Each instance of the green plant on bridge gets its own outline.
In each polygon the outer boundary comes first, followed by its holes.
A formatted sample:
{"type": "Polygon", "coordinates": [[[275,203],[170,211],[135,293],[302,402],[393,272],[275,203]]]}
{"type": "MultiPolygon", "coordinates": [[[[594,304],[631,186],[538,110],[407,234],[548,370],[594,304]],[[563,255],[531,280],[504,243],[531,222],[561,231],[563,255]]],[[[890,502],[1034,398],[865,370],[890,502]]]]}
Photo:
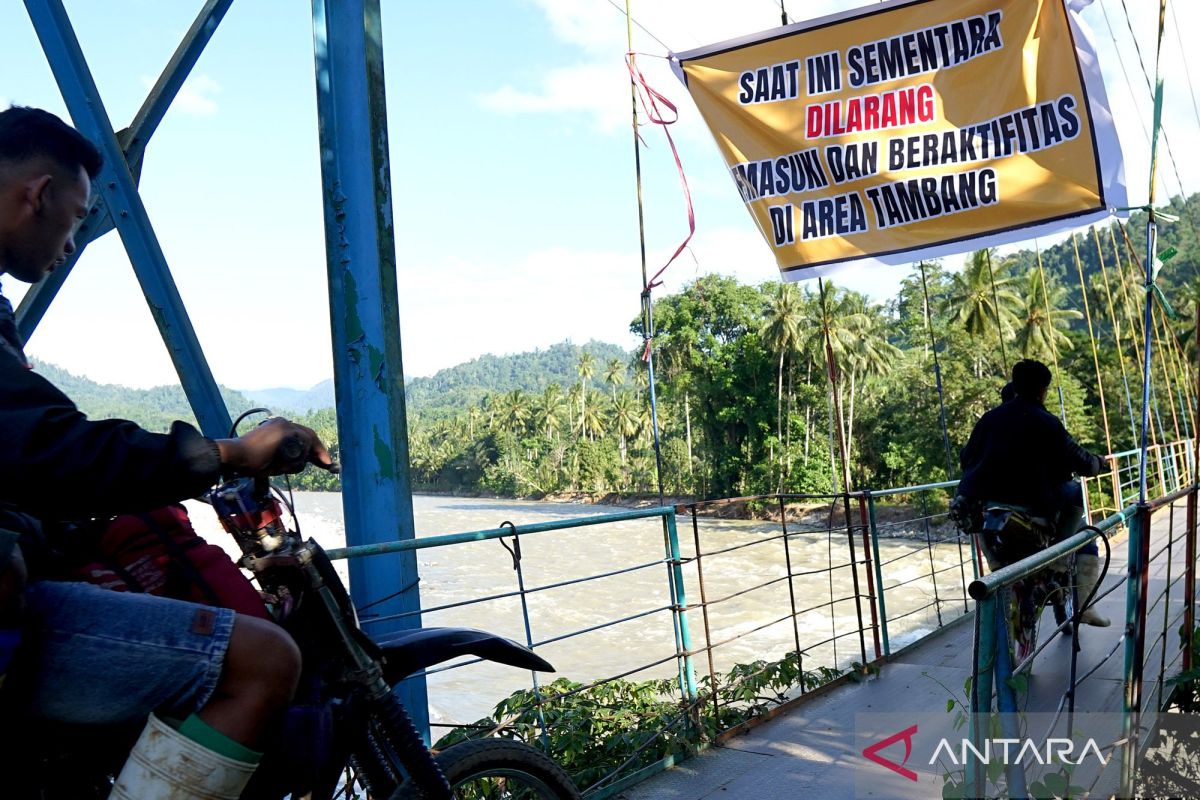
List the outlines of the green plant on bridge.
{"type": "Polygon", "coordinates": [[[788,700],[800,690],[809,691],[843,674],[830,667],[802,670],[800,660],[794,652],[777,661],[762,660],[733,666],[727,674],[718,675],[715,687],[710,676],[700,678],[696,700],[684,706],[678,698],[678,681],[670,679],[635,681],[617,679],[591,686],[560,678],[538,690],[517,690],[495,706],[493,714],[468,726],[454,728],[437,742],[434,749],[442,749],[461,741],[495,735],[540,744],[543,740],[556,760],[583,790],[619,771],[619,778],[673,755],[686,754],[730,728],[764,714],[788,700]]]}

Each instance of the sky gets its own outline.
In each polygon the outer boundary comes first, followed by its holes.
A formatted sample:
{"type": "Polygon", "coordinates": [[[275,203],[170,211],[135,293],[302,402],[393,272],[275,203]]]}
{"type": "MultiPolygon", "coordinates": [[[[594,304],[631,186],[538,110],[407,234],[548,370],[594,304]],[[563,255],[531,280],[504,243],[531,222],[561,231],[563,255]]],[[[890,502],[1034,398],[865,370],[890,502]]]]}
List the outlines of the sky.
{"type": "MultiPolygon", "coordinates": [[[[594,339],[635,347],[628,323],[639,313],[641,269],[623,0],[470,0],[456,4],[382,1],[402,349],[406,376],[426,375],[487,353],[505,354],[594,339]]],[[[332,376],[309,3],[280,0],[236,1],[147,149],[141,195],[217,381],[238,389],[310,386],[332,376]]],[[[711,272],[754,284],[778,278],[773,257],[739,198],[710,133],[662,56],[780,25],[780,5],[774,0],[632,0],[634,49],[650,84],[679,107],[672,129],[695,205],[696,232],[688,250],[667,270],[657,298],[711,272]]],[[[142,387],[178,382],[116,233],[111,233],[89,247],[29,344],[30,355],[103,382],[142,387]]],[[[115,127],[128,124],[202,3],[152,0],[67,0],[66,6],[115,127]]],[[[1158,4],[1149,0],[1096,0],[1082,12],[1094,35],[1124,150],[1131,205],[1146,201],[1150,101],[1134,41],[1152,75],[1158,4]]],[[[1200,78],[1200,55],[1180,47],[1190,31],[1200,30],[1200,3],[1172,0],[1163,54],[1167,82],[1164,126],[1177,162],[1162,160],[1159,196],[1200,188],[1200,111],[1189,78],[1200,78]]],[[[687,218],[674,160],[661,130],[645,124],[641,153],[648,271],[656,272],[687,234],[687,218]]],[[[67,113],[22,3],[0,2],[0,100],[67,113]]],[[[907,267],[855,269],[834,280],[882,301],[894,292],[907,267]]],[[[861,0],[784,1],[788,11],[810,18],[863,5],[861,0]]],[[[26,287],[0,275],[4,293],[16,303],[26,287]]]]}

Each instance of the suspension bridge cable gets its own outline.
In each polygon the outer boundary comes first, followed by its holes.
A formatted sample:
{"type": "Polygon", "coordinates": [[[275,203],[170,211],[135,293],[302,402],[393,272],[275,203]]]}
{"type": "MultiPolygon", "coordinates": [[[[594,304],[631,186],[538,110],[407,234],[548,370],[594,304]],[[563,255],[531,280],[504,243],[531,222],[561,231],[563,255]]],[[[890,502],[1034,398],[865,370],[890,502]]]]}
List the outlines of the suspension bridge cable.
{"type": "Polygon", "coordinates": [[[1060,405],[1060,418],[1064,427],[1067,427],[1067,417],[1065,409],[1065,401],[1061,378],[1061,372],[1058,358],[1057,347],[1053,340],[1053,330],[1050,312],[1047,283],[1039,246],[1037,239],[1034,239],[1039,274],[1042,287],[1044,311],[1046,315],[1047,324],[1050,330],[1049,347],[1054,365],[1053,375],[1060,405]]]}
{"type": "MultiPolygon", "coordinates": [[[[1147,369],[1148,347],[1151,343],[1151,337],[1144,316],[1140,314],[1135,315],[1134,310],[1140,306],[1130,293],[1130,277],[1136,284],[1138,280],[1135,270],[1142,269],[1141,260],[1136,251],[1124,223],[1118,219],[1117,226],[1121,233],[1126,246],[1129,275],[1122,274],[1121,285],[1126,307],[1130,312],[1131,318],[1139,322],[1134,329],[1134,342],[1139,368],[1145,373],[1147,369]]],[[[1148,425],[1149,443],[1155,445],[1166,441],[1165,432],[1162,427],[1160,418],[1159,432],[1156,432],[1153,425],[1148,425]]],[[[1150,399],[1143,397],[1143,403],[1150,399]]]]}
{"type": "MultiPolygon", "coordinates": [[[[644,356],[647,366],[653,441],[655,456],[657,486],[660,504],[664,502],[664,484],[662,470],[660,435],[658,423],[653,354],[653,314],[650,284],[648,284],[643,189],[641,170],[640,147],[641,140],[638,130],[638,116],[637,112],[638,94],[636,82],[631,70],[630,80],[632,128],[635,162],[635,175],[642,284],[641,300],[643,324],[644,356]]],[[[627,53],[633,53],[632,25],[633,18],[629,10],[629,0],[626,0],[627,53]]]]}
{"type": "MultiPolygon", "coordinates": [[[[1165,147],[1181,192],[1186,199],[1187,193],[1182,181],[1166,130],[1161,124],[1161,120],[1156,116],[1152,147],[1151,184],[1154,180],[1156,168],[1155,157],[1157,134],[1161,133],[1165,147]]],[[[1125,0],[1120,0],[1130,34],[1146,84],[1152,98],[1156,97],[1156,90],[1150,79],[1139,43],[1133,29],[1132,22],[1125,0]]],[[[1165,22],[1165,17],[1160,23],[1158,42],[1159,55],[1161,61],[1161,45],[1163,29],[1165,22]]],[[[1150,190],[1153,197],[1153,185],[1150,190]]]]}
{"type": "Polygon", "coordinates": [[[936,385],[939,401],[939,414],[945,452],[947,469],[947,478],[954,474],[952,454],[948,431],[945,407],[944,390],[936,341],[931,320],[931,309],[927,284],[925,262],[921,261],[919,265],[924,302],[923,307],[926,326],[933,357],[936,385]]]}
{"type": "MultiPolygon", "coordinates": [[[[1159,348],[1162,349],[1153,303],[1143,322],[1142,332],[1146,350],[1150,351],[1152,340],[1159,343],[1159,348]],[[1146,321],[1151,322],[1147,328],[1146,321]]],[[[1118,222],[1124,240],[1128,251],[1131,270],[1135,267],[1145,273],[1146,268],[1131,239],[1124,223],[1118,222]]],[[[1155,393],[1152,400],[1154,413],[1159,425],[1161,441],[1166,442],[1167,438],[1162,420],[1161,410],[1155,393]]],[[[1160,363],[1163,373],[1164,382],[1168,385],[1168,396],[1171,392],[1169,373],[1167,373],[1165,363],[1160,363]]],[[[1142,366],[1144,371],[1150,370],[1143,359],[1142,366]]],[[[1174,418],[1174,405],[1172,400],[1169,406],[1174,418]]],[[[1179,433],[1178,423],[1175,419],[1174,425],[1178,437],[1179,433]]],[[[1130,308],[1135,304],[1130,298],[1130,308]]]]}
{"type": "Polygon", "coordinates": [[[1156,308],[1153,313],[1155,339],[1159,349],[1165,353],[1166,359],[1163,365],[1165,384],[1165,389],[1168,395],[1168,403],[1176,432],[1177,441],[1183,438],[1181,431],[1186,431],[1187,421],[1185,417],[1182,429],[1179,423],[1179,418],[1176,414],[1174,399],[1175,390],[1180,381],[1178,366],[1175,356],[1175,349],[1171,344],[1174,340],[1164,314],[1161,310],[1156,308]],[[1168,342],[1166,346],[1162,345],[1164,340],[1168,342]]]}
{"type": "Polygon", "coordinates": [[[1114,303],[1101,243],[1097,229],[1093,226],[1092,231],[1103,280],[1116,351],[1121,372],[1127,406],[1130,429],[1130,445],[1136,441],[1137,433],[1133,410],[1123,343],[1120,322],[1116,316],[1114,303]]]}
{"type": "Polygon", "coordinates": [[[1200,126],[1200,105],[1198,105],[1195,91],[1190,74],[1186,52],[1180,31],[1179,23],[1173,5],[1169,9],[1174,26],[1176,40],[1179,46],[1181,58],[1184,68],[1185,78],[1189,88],[1189,94],[1198,126],[1200,126]]]}
{"type": "MultiPolygon", "coordinates": [[[[1116,37],[1115,31],[1102,0],[1098,4],[1102,11],[1119,64],[1124,77],[1127,90],[1136,110],[1138,107],[1137,96],[1133,89],[1133,85],[1116,37]]],[[[1149,132],[1139,109],[1137,118],[1148,147],[1150,143],[1149,132]]]]}
{"type": "MultiPolygon", "coordinates": [[[[1101,372],[1096,339],[1088,298],[1082,263],[1080,258],[1076,234],[1072,230],[1071,237],[1072,245],[1080,283],[1081,294],[1092,352],[1104,429],[1107,452],[1111,453],[1116,452],[1113,446],[1107,409],[1103,380],[1101,372]]],[[[1053,334],[1052,320],[1048,320],[1051,332],[1053,334]]],[[[1043,291],[1045,291],[1045,281],[1043,276],[1043,291]]],[[[1049,305],[1047,292],[1047,306],[1049,305]]]]}
{"type": "MultiPolygon", "coordinates": [[[[627,3],[626,8],[622,8],[615,0],[605,0],[620,13],[627,17],[627,28],[629,24],[635,25],[656,42],[661,45],[666,53],[672,52],[672,48],[665,43],[641,23],[630,15],[627,3]]],[[[627,31],[628,50],[633,51],[631,32],[627,31]]]]}
{"type": "Polygon", "coordinates": [[[995,280],[990,252],[990,248],[984,249],[993,296],[993,311],[997,326],[998,339],[1000,343],[1004,373],[1004,377],[1007,379],[1009,370],[1004,339],[1003,325],[1000,316],[1000,311],[997,288],[995,280]]]}

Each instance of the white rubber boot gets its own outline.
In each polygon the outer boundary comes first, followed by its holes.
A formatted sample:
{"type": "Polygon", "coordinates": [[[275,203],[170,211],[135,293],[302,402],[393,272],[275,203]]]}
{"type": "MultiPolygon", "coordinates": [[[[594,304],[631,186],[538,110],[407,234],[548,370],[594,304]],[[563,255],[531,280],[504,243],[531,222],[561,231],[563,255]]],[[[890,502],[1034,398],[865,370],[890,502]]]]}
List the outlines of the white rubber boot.
{"type": "MultiPolygon", "coordinates": [[[[1085,601],[1096,585],[1099,578],[1100,563],[1098,555],[1088,554],[1076,554],[1076,563],[1079,603],[1085,601]]],[[[1080,617],[1080,621],[1084,624],[1100,627],[1107,627],[1111,624],[1110,620],[1099,613],[1093,604],[1085,610],[1080,617]]]]}
{"type": "Polygon", "coordinates": [[[152,714],[122,770],[110,795],[113,800],[237,800],[257,766],[228,758],[205,748],[184,736],[152,714]]]}

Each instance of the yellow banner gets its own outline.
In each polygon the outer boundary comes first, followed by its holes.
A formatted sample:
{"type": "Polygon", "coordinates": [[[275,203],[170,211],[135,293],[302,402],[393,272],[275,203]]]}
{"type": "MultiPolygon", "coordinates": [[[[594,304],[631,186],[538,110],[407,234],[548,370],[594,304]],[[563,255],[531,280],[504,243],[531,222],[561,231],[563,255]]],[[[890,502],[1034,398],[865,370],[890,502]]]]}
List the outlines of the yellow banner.
{"type": "Polygon", "coordinates": [[[1012,241],[1086,224],[1125,202],[1119,148],[1088,33],[1062,0],[899,0],[674,56],[675,64],[718,144],[741,196],[789,280],[829,273],[832,267],[865,258],[895,264],[1012,241]]]}

